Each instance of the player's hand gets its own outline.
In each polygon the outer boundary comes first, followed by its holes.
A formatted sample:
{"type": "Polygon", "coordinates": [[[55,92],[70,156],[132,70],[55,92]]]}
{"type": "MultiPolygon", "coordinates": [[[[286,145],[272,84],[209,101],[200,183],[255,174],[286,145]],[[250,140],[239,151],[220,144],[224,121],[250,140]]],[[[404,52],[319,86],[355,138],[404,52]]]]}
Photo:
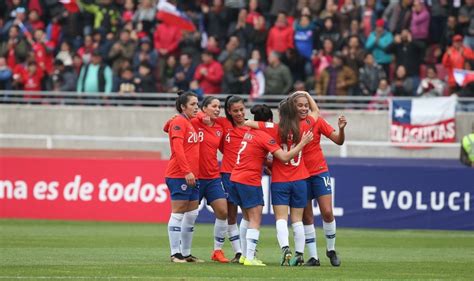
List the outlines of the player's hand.
{"type": "Polygon", "coordinates": [[[309,131],[305,132],[304,131],[301,142],[305,145],[309,143],[313,140],[313,132],[309,131]]]}
{"type": "Polygon", "coordinates": [[[213,122],[211,121],[211,117],[207,115],[203,117],[202,120],[203,123],[209,126],[211,126],[213,122]]]}
{"type": "Polygon", "coordinates": [[[343,115],[341,115],[338,119],[338,125],[339,129],[342,129],[340,130],[344,129],[347,124],[346,117],[343,115]]]}
{"type": "Polygon", "coordinates": [[[196,180],[194,175],[191,171],[190,173],[188,173],[185,177],[186,182],[188,186],[193,187],[197,186],[196,185],[196,180]]]}

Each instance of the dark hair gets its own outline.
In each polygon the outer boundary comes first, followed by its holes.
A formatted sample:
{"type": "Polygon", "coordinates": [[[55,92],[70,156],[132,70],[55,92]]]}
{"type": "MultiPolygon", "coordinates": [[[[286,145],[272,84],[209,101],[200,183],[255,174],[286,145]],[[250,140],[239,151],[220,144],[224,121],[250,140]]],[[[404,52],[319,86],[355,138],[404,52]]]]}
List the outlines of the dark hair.
{"type": "Polygon", "coordinates": [[[202,102],[200,107],[201,109],[201,110],[205,107],[206,107],[214,100],[218,100],[218,98],[214,96],[206,96],[202,102]]]}
{"type": "Polygon", "coordinates": [[[234,126],[236,125],[231,115],[228,111],[229,111],[231,106],[236,103],[242,102],[242,104],[244,104],[244,100],[241,97],[233,95],[230,95],[226,97],[224,106],[225,108],[225,113],[226,117],[233,125],[234,126]]]}
{"type": "Polygon", "coordinates": [[[182,113],[182,110],[181,105],[187,106],[186,105],[188,101],[189,101],[190,97],[196,97],[197,99],[197,95],[194,93],[189,91],[185,91],[179,90],[177,93],[178,97],[176,99],[176,108],[179,113],[182,113]]]}
{"type": "Polygon", "coordinates": [[[254,116],[254,121],[261,121],[265,122],[273,120],[273,113],[269,107],[265,104],[257,104],[252,107],[250,111],[254,116]]]}
{"type": "Polygon", "coordinates": [[[300,133],[299,120],[296,107],[296,102],[297,95],[292,95],[287,99],[281,102],[279,108],[280,119],[279,126],[279,135],[281,143],[287,143],[290,135],[292,136],[292,143],[297,144],[300,140],[300,133]]]}
{"type": "Polygon", "coordinates": [[[426,67],[426,71],[430,70],[429,69],[433,70],[435,74],[437,74],[437,70],[435,66],[436,65],[429,65],[426,67]]]}

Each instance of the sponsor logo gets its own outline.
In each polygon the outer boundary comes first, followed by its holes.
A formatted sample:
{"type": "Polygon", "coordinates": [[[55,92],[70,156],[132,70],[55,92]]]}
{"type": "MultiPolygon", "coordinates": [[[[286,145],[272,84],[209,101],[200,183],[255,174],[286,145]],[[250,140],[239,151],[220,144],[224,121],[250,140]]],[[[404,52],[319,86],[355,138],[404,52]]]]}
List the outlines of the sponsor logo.
{"type": "Polygon", "coordinates": [[[177,125],[173,127],[173,130],[177,131],[181,130],[181,127],[177,125]]]}
{"type": "Polygon", "coordinates": [[[276,141],[273,139],[272,138],[269,142],[269,144],[276,144],[276,141]]]}

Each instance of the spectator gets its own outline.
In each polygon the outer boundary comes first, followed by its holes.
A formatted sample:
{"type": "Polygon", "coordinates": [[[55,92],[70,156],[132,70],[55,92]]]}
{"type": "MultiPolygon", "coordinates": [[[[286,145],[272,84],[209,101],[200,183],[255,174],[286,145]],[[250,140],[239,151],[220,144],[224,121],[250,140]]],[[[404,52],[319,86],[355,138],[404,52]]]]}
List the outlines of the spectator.
{"type": "Polygon", "coordinates": [[[122,94],[131,93],[135,93],[136,91],[136,87],[134,79],[134,76],[132,68],[125,68],[125,69],[121,71],[120,78],[117,89],[116,91],[122,94]]]}
{"type": "Polygon", "coordinates": [[[379,86],[382,79],[386,79],[386,75],[381,66],[380,66],[375,63],[374,58],[372,54],[369,53],[365,55],[364,65],[359,71],[359,87],[363,96],[371,96],[375,94],[379,86]]]}
{"type": "Polygon", "coordinates": [[[131,62],[133,58],[135,50],[136,44],[131,40],[130,35],[130,31],[125,29],[120,32],[120,37],[118,41],[114,43],[111,49],[108,54],[109,60],[113,62],[112,67],[114,73],[118,73],[121,65],[125,61],[131,62]]]}
{"type": "Polygon", "coordinates": [[[366,5],[362,7],[361,12],[361,26],[363,33],[363,35],[367,38],[375,27],[377,16],[377,14],[375,10],[375,0],[367,0],[366,5]]]}
{"type": "Polygon", "coordinates": [[[0,43],[0,56],[4,57],[6,58],[8,67],[13,70],[17,64],[19,64],[25,61],[28,53],[28,44],[25,39],[21,38],[19,32],[19,28],[16,26],[12,26],[9,31],[7,40],[0,43]]]}
{"type": "Polygon", "coordinates": [[[333,57],[331,65],[326,68],[321,74],[320,79],[316,82],[315,89],[317,95],[330,95],[347,96],[351,88],[356,85],[357,81],[357,77],[355,73],[349,67],[344,65],[342,54],[337,54],[333,57]]]}
{"type": "Polygon", "coordinates": [[[394,81],[392,84],[392,91],[394,96],[413,96],[414,90],[413,80],[407,76],[407,72],[405,67],[403,65],[399,65],[396,70],[395,75],[394,81]]]}
{"type": "MultiPolygon", "coordinates": [[[[44,76],[44,72],[41,67],[39,67],[37,63],[33,60],[29,62],[28,61],[26,72],[25,70],[24,75],[22,78],[23,90],[26,91],[41,91],[42,89],[42,81],[44,76]]],[[[39,97],[36,95],[27,95],[29,96],[24,96],[27,97],[39,97]]]]}
{"type": "Polygon", "coordinates": [[[204,24],[208,35],[215,37],[218,43],[219,48],[223,46],[226,39],[227,30],[229,25],[229,18],[227,9],[224,6],[222,0],[213,0],[213,5],[210,7],[204,4],[201,7],[204,18],[204,24]]]}
{"type": "Polygon", "coordinates": [[[368,108],[372,110],[377,110],[381,108],[387,108],[388,106],[388,102],[387,98],[392,96],[392,93],[391,88],[387,80],[388,79],[381,79],[373,99],[370,101],[369,106],[368,108]]]}
{"type": "Polygon", "coordinates": [[[201,57],[203,62],[197,67],[193,78],[199,82],[199,87],[203,89],[204,94],[214,94],[221,93],[221,85],[224,73],[222,66],[218,61],[214,60],[212,54],[208,51],[204,51],[201,57]]]}
{"type": "Polygon", "coordinates": [[[183,52],[179,58],[179,64],[176,68],[176,72],[174,75],[174,86],[180,90],[186,91],[189,90],[189,85],[193,79],[194,73],[196,69],[196,68],[193,64],[193,62],[192,57],[188,54],[183,52]]]}
{"type": "Polygon", "coordinates": [[[143,62],[139,65],[138,69],[138,73],[139,74],[135,75],[134,82],[136,86],[136,92],[143,93],[152,93],[156,92],[157,88],[156,90],[155,80],[152,74],[152,70],[151,65],[145,62],[143,62]]]}
{"type": "Polygon", "coordinates": [[[334,21],[332,17],[328,17],[324,19],[324,24],[323,28],[319,31],[319,43],[317,47],[319,49],[323,48],[324,41],[328,39],[332,41],[335,47],[334,49],[339,49],[340,45],[342,42],[342,38],[341,34],[336,26],[335,27],[334,21]]]}
{"type": "Polygon", "coordinates": [[[245,48],[242,48],[240,44],[239,40],[237,36],[231,36],[229,39],[228,43],[226,45],[225,50],[221,52],[218,58],[218,60],[222,65],[224,69],[224,71],[231,71],[234,65],[234,61],[239,58],[243,58],[246,57],[246,52],[245,48]]]}
{"type": "Polygon", "coordinates": [[[250,31],[248,41],[248,48],[251,49],[258,50],[266,59],[266,44],[268,36],[268,32],[265,26],[265,20],[263,16],[260,16],[255,20],[253,28],[250,31]]]}
{"type": "Polygon", "coordinates": [[[354,20],[359,21],[360,19],[360,8],[354,4],[354,0],[344,0],[342,6],[341,6],[337,15],[339,20],[339,28],[341,32],[347,31],[350,27],[351,22],[354,20]]]}
{"type": "MultiPolygon", "coordinates": [[[[263,16],[259,11],[259,6],[258,8],[259,2],[258,0],[250,0],[249,3],[248,8],[249,10],[246,17],[246,23],[252,25],[254,28],[255,26],[256,21],[257,21],[261,18],[263,18],[263,16]]],[[[262,25],[265,26],[265,23],[262,25]]]]}
{"type": "Polygon", "coordinates": [[[72,66],[73,62],[73,58],[70,44],[66,41],[64,41],[61,45],[60,50],[57,54],[56,56],[56,60],[60,60],[64,66],[72,66]]]}
{"type": "Polygon", "coordinates": [[[148,36],[151,35],[150,32],[153,27],[153,25],[155,18],[156,14],[156,10],[155,5],[154,5],[152,0],[141,0],[138,6],[138,8],[133,17],[133,21],[135,24],[140,23],[141,23],[143,27],[143,31],[147,33],[148,36]]]}
{"type": "MultiPolygon", "coordinates": [[[[444,0],[430,0],[432,1],[427,1],[427,3],[431,12],[430,23],[429,33],[430,37],[430,41],[437,44],[441,43],[441,39],[443,34],[443,30],[444,30],[446,26],[446,22],[448,15],[448,1],[444,0]]],[[[448,37],[451,38],[454,34],[448,37]]]]}
{"type": "Polygon", "coordinates": [[[250,86],[249,76],[246,72],[245,67],[245,62],[243,57],[239,57],[234,60],[234,64],[231,70],[225,72],[223,83],[223,91],[227,94],[248,94],[250,86]]]}
{"type": "Polygon", "coordinates": [[[448,72],[448,85],[450,88],[450,93],[454,93],[458,88],[455,81],[454,76],[454,69],[457,68],[461,69],[465,67],[464,66],[466,60],[474,60],[474,51],[468,47],[463,45],[462,40],[463,42],[463,37],[460,35],[455,35],[453,38],[453,43],[451,47],[449,47],[443,56],[442,62],[444,66],[448,72]]]}
{"type": "Polygon", "coordinates": [[[438,80],[436,67],[432,66],[428,66],[427,69],[426,74],[427,72],[427,77],[422,80],[417,90],[417,94],[418,96],[427,97],[433,97],[442,96],[444,92],[444,86],[445,88],[444,82],[439,79],[438,80]]]}
{"type": "Polygon", "coordinates": [[[295,81],[299,80],[300,81],[304,81],[305,79],[305,59],[297,53],[295,49],[289,48],[291,49],[287,49],[282,57],[281,62],[288,67],[292,75],[292,80],[295,81]]]}
{"type": "Polygon", "coordinates": [[[410,25],[410,29],[412,33],[413,40],[421,40],[426,43],[429,35],[430,15],[428,10],[422,0],[414,0],[410,25]]]}
{"type": "Polygon", "coordinates": [[[93,29],[98,30],[104,33],[113,32],[118,32],[118,23],[120,19],[120,15],[119,11],[116,7],[112,0],[101,0],[99,5],[91,3],[92,4],[86,4],[84,0],[79,0],[80,4],[84,10],[90,13],[94,16],[94,20],[93,29]]]}
{"type": "Polygon", "coordinates": [[[51,78],[52,82],[52,90],[55,91],[68,92],[72,92],[76,90],[77,80],[77,76],[72,67],[72,63],[69,65],[65,65],[62,60],[56,59],[54,63],[54,70],[53,74],[51,78]]]}
{"type": "Polygon", "coordinates": [[[44,30],[45,26],[44,22],[40,19],[40,14],[39,16],[38,10],[30,10],[28,14],[28,21],[27,26],[30,32],[34,32],[36,30],[41,29],[39,30],[44,30]]]}
{"type": "Polygon", "coordinates": [[[404,29],[408,29],[410,26],[411,12],[412,0],[401,0],[392,3],[387,9],[385,9],[383,17],[385,21],[387,21],[388,25],[388,29],[391,33],[398,34],[404,29]]]}
{"type": "Polygon", "coordinates": [[[12,80],[13,74],[11,69],[7,65],[5,57],[0,57],[0,90],[11,90],[12,88],[12,80]]]}
{"type": "Polygon", "coordinates": [[[281,63],[280,56],[277,52],[271,52],[268,59],[269,65],[264,71],[265,81],[265,95],[286,95],[292,87],[293,82],[291,74],[289,68],[285,65],[281,63]]]}
{"type": "Polygon", "coordinates": [[[361,47],[361,43],[358,36],[353,35],[349,38],[348,45],[343,48],[343,53],[346,64],[356,73],[358,72],[359,68],[361,68],[364,64],[365,50],[361,47]]]}
{"type": "Polygon", "coordinates": [[[149,64],[152,69],[152,70],[156,68],[156,64],[158,60],[158,55],[156,51],[153,47],[150,38],[146,37],[144,37],[140,39],[138,48],[135,52],[133,59],[133,67],[134,71],[137,71],[140,65],[145,62],[149,64]]]}
{"type": "Polygon", "coordinates": [[[443,29],[443,33],[440,39],[441,49],[446,50],[451,44],[452,46],[452,39],[456,34],[460,34],[461,33],[458,23],[457,25],[457,20],[455,16],[451,15],[447,18],[447,23],[445,27],[443,29]]]}
{"type": "Polygon", "coordinates": [[[212,55],[217,57],[221,52],[221,50],[219,46],[219,42],[217,40],[214,36],[210,36],[208,39],[207,43],[206,50],[210,52],[212,55]]]}
{"type": "Polygon", "coordinates": [[[253,25],[246,22],[247,12],[245,9],[241,9],[238,16],[237,22],[233,22],[230,24],[227,37],[232,38],[233,36],[237,37],[240,43],[240,46],[246,51],[247,51],[248,45],[248,40],[250,36],[251,30],[253,29],[253,25]]]}
{"type": "Polygon", "coordinates": [[[295,47],[299,54],[309,62],[311,61],[312,52],[314,48],[315,34],[315,30],[316,26],[314,22],[312,22],[310,16],[303,15],[299,20],[295,22],[295,26],[294,39],[295,47]]]}
{"type": "Polygon", "coordinates": [[[474,0],[465,0],[465,6],[461,7],[459,11],[459,17],[458,15],[459,23],[463,30],[462,29],[464,36],[464,45],[468,46],[469,48],[474,49],[474,0]]]}
{"type": "Polygon", "coordinates": [[[91,60],[92,54],[94,51],[94,43],[93,39],[91,35],[86,35],[84,38],[84,45],[78,49],[77,53],[82,59],[84,64],[88,64],[91,60]]]}
{"type": "Polygon", "coordinates": [[[98,51],[94,51],[91,59],[91,63],[85,64],[82,68],[78,79],[77,88],[77,93],[96,93],[100,92],[111,93],[112,91],[113,82],[112,71],[109,66],[102,63],[102,57],[98,51]]]}
{"type": "Polygon", "coordinates": [[[269,33],[266,45],[266,49],[267,57],[271,52],[275,51],[280,53],[284,53],[288,48],[294,48],[293,37],[293,28],[288,24],[287,15],[285,12],[280,12],[274,25],[270,30],[269,33]]]}
{"type": "Polygon", "coordinates": [[[316,77],[317,80],[321,73],[325,68],[331,64],[334,50],[334,46],[333,42],[329,39],[325,39],[323,44],[323,48],[320,52],[314,51],[313,50],[312,62],[314,69],[315,79],[316,77]]]}
{"type": "Polygon", "coordinates": [[[376,29],[369,36],[366,43],[365,48],[374,55],[375,60],[378,64],[382,66],[387,76],[389,75],[389,69],[392,58],[390,54],[388,54],[387,49],[393,42],[393,37],[391,32],[385,30],[384,25],[385,23],[383,19],[376,20],[376,29]]]}
{"type": "Polygon", "coordinates": [[[259,62],[257,59],[250,59],[248,62],[249,73],[250,83],[250,91],[249,95],[250,99],[254,100],[258,99],[265,94],[265,77],[262,70],[260,69],[259,62]]]}
{"type": "Polygon", "coordinates": [[[198,100],[201,101],[202,101],[204,96],[204,92],[202,88],[199,86],[199,82],[195,80],[192,80],[189,86],[189,90],[194,93],[198,96],[198,100]]]}
{"type": "Polygon", "coordinates": [[[162,91],[167,92],[171,91],[175,84],[174,77],[176,70],[177,64],[175,56],[168,56],[166,60],[165,68],[164,69],[163,74],[160,78],[161,82],[160,84],[162,91]]]}

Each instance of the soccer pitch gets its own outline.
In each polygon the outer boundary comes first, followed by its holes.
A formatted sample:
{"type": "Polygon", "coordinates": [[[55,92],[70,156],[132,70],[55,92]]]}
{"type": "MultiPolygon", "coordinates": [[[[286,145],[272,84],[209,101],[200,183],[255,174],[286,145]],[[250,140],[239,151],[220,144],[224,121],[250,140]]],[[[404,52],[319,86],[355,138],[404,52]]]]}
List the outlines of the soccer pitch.
{"type": "MultiPolygon", "coordinates": [[[[193,247],[193,254],[207,261],[202,264],[172,264],[169,260],[169,249],[166,225],[87,222],[43,221],[23,220],[0,220],[0,279],[36,279],[73,280],[106,279],[207,280],[221,280],[230,279],[255,280],[376,279],[474,279],[474,232],[448,231],[414,231],[337,229],[337,249],[342,261],[341,268],[332,268],[324,253],[325,243],[321,227],[317,228],[318,251],[321,261],[321,267],[279,267],[279,252],[274,227],[263,227],[258,248],[258,257],[268,264],[265,268],[246,267],[236,264],[218,264],[209,260],[213,243],[213,225],[201,224],[196,226],[193,247]]],[[[228,258],[233,255],[227,240],[224,249],[228,258]]]]}

